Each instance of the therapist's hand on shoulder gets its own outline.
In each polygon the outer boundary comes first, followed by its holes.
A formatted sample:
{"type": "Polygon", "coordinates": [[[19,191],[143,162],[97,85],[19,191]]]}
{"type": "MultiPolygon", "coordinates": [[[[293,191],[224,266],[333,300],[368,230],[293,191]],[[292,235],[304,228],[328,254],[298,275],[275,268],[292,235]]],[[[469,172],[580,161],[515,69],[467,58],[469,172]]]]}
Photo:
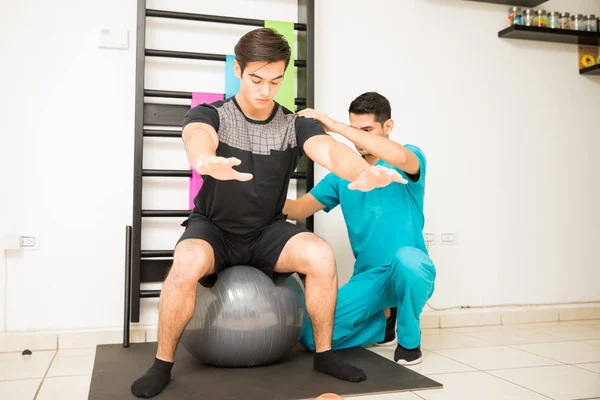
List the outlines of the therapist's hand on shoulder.
{"type": "Polygon", "coordinates": [[[325,114],[321,112],[317,111],[313,109],[307,108],[296,113],[301,116],[314,119],[320,123],[323,128],[326,132],[335,132],[335,123],[337,122],[325,114]]]}

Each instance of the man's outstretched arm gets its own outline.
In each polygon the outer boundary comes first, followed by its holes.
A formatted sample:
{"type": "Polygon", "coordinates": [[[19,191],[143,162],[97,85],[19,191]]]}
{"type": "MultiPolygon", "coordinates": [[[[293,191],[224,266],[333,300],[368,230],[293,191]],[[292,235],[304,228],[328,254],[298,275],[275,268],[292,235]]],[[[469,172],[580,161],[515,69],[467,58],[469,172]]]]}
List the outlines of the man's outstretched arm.
{"type": "Polygon", "coordinates": [[[216,156],[219,140],[214,128],[208,124],[204,123],[190,123],[184,129],[182,135],[185,146],[188,161],[193,168],[201,175],[209,175],[219,180],[233,180],[246,181],[252,179],[252,174],[238,172],[232,167],[240,165],[241,161],[236,158],[225,158],[216,156]]]}
{"type": "Polygon", "coordinates": [[[201,155],[202,156],[216,156],[216,151],[219,141],[218,137],[214,128],[208,124],[204,123],[189,123],[184,129],[182,133],[182,137],[185,147],[188,160],[191,166],[196,166],[201,155]]]}
{"type": "Polygon", "coordinates": [[[400,169],[410,175],[418,174],[419,170],[419,160],[415,154],[400,144],[386,137],[379,136],[370,134],[359,129],[357,129],[335,120],[324,114],[315,110],[310,109],[306,109],[299,112],[298,114],[308,118],[312,118],[320,122],[326,131],[337,133],[343,136],[360,148],[365,150],[376,157],[400,169]]]}
{"type": "Polygon", "coordinates": [[[310,159],[322,166],[341,178],[350,182],[349,188],[353,190],[368,191],[375,189],[373,188],[388,186],[391,182],[406,183],[408,182],[395,170],[379,166],[371,166],[359,155],[350,149],[349,147],[327,135],[317,135],[308,139],[304,144],[304,151],[310,159]]]}
{"type": "Polygon", "coordinates": [[[318,135],[307,140],[304,145],[304,151],[310,159],[317,163],[341,178],[351,182],[357,179],[363,171],[369,168],[369,164],[346,145],[337,141],[328,135],[318,135]]]}

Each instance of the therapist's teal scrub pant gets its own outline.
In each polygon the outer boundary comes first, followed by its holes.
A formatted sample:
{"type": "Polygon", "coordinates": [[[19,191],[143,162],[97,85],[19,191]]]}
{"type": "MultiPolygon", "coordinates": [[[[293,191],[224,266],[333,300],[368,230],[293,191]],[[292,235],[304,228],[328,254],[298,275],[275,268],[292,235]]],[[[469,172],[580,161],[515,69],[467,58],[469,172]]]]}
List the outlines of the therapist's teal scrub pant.
{"type": "MultiPolygon", "coordinates": [[[[401,247],[394,256],[391,265],[373,268],[353,276],[350,281],[339,289],[336,308],[332,345],[333,350],[370,345],[383,341],[385,334],[386,320],[383,312],[384,308],[397,307],[397,335],[399,344],[404,348],[413,349],[420,345],[421,340],[420,327],[420,315],[427,301],[433,293],[436,273],[435,267],[427,254],[421,250],[411,247],[401,247]]],[[[304,323],[300,341],[306,349],[314,352],[315,348],[311,322],[307,316],[304,323]]]]}

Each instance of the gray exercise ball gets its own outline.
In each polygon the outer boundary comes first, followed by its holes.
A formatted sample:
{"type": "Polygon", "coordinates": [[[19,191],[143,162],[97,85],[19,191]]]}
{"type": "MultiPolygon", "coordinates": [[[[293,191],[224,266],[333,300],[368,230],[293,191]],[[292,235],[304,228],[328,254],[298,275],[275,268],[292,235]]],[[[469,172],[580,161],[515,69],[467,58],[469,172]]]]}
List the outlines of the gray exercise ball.
{"type": "Polygon", "coordinates": [[[240,265],[228,268],[218,273],[215,285],[209,289],[198,284],[194,315],[184,330],[181,341],[183,345],[193,357],[205,364],[221,367],[249,367],[263,365],[277,361],[289,354],[299,340],[305,315],[304,293],[301,281],[295,273],[286,278],[271,279],[263,272],[253,267],[240,265]]]}

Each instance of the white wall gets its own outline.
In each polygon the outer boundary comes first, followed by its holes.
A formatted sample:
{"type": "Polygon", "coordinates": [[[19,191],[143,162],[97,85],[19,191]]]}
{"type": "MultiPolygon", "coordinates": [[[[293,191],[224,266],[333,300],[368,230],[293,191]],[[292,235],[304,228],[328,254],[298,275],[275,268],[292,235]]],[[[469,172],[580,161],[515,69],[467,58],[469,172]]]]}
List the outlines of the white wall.
{"type": "MultiPolygon", "coordinates": [[[[0,126],[0,332],[5,329],[6,306],[5,302],[6,296],[6,263],[2,236],[17,231],[18,215],[15,211],[18,203],[16,188],[19,172],[17,166],[20,161],[16,151],[19,135],[17,128],[21,119],[18,114],[11,113],[12,109],[8,106],[12,97],[4,95],[0,99],[1,116],[3,122],[0,126]]],[[[9,85],[18,69],[14,63],[3,62],[0,66],[0,87],[4,90],[9,89],[8,93],[12,95],[9,85]]],[[[4,39],[0,41],[0,54],[14,54],[16,50],[15,43],[9,40],[4,39]]],[[[0,30],[4,37],[6,21],[4,17],[0,30]]],[[[3,56],[3,60],[11,59],[3,56]]],[[[18,91],[15,84],[15,91],[18,91]]]]}
{"type": "Polygon", "coordinates": [[[5,325],[6,315],[6,261],[4,251],[0,249],[0,333],[6,329],[5,325]]]}
{"type": "MultiPolygon", "coordinates": [[[[499,39],[496,34],[506,26],[508,7],[452,0],[372,1],[368,2],[333,0],[317,3],[316,16],[317,44],[316,107],[345,122],[349,102],[364,91],[376,90],[389,97],[396,126],[392,137],[400,142],[418,144],[428,156],[429,166],[425,208],[427,232],[434,232],[438,241],[442,232],[456,232],[458,239],[456,246],[431,246],[431,254],[438,270],[436,290],[430,304],[435,307],[472,306],[514,303],[546,303],[600,300],[599,237],[600,232],[599,181],[600,159],[595,156],[600,145],[600,111],[600,79],[579,76],[577,68],[577,46],[499,39]]],[[[353,261],[340,211],[320,215],[316,219],[316,231],[335,245],[341,280],[350,276],[353,261]]],[[[550,10],[600,14],[600,1],[551,0],[543,5],[550,10]]],[[[318,169],[317,177],[322,177],[325,171],[318,169]]]]}
{"type": "MultiPolygon", "coordinates": [[[[428,232],[457,231],[460,243],[453,247],[435,247],[431,250],[439,271],[434,306],[510,302],[561,302],[598,299],[599,272],[595,266],[598,211],[591,207],[599,200],[593,152],[599,143],[589,126],[599,126],[600,81],[577,76],[574,46],[499,40],[496,35],[506,20],[506,8],[451,0],[376,1],[368,3],[333,0],[317,3],[317,107],[344,121],[349,101],[365,90],[379,90],[390,98],[397,124],[395,139],[420,145],[430,158],[426,209],[428,232]],[[419,22],[427,23],[429,30],[412,31],[419,22]],[[478,151],[466,150],[466,144],[474,145],[478,151]],[[426,66],[433,52],[435,62],[426,66]]],[[[0,28],[3,59],[0,76],[5,95],[0,100],[5,117],[0,137],[0,165],[2,173],[1,226],[17,234],[39,233],[42,247],[37,252],[9,252],[7,258],[8,284],[6,308],[0,303],[0,321],[6,309],[7,331],[108,327],[121,325],[123,297],[124,227],[131,222],[136,2],[106,1],[93,6],[72,0],[46,6],[28,0],[11,4],[0,28]],[[130,35],[129,50],[107,50],[96,47],[98,30],[105,27],[127,28],[130,35]]],[[[148,47],[222,53],[231,52],[234,43],[248,28],[149,20],[148,47]]],[[[222,65],[194,61],[148,60],[147,88],[222,92],[222,65]]],[[[263,0],[228,2],[170,2],[155,0],[148,7],[266,19],[296,20],[295,0],[263,0]]],[[[145,179],[144,208],[186,207],[188,184],[145,179]]],[[[339,213],[317,216],[317,232],[335,245],[342,283],[348,278],[352,262],[339,213]]],[[[146,141],[145,168],[187,168],[180,144],[172,141],[146,141]]],[[[143,248],[171,248],[181,231],[175,220],[145,223],[143,248]]],[[[142,323],[156,324],[156,301],[143,301],[142,323]]],[[[589,0],[567,10],[600,13],[599,3],[589,0]]],[[[559,1],[547,3],[561,10],[559,1]]]]}
{"type": "MultiPolygon", "coordinates": [[[[40,234],[40,251],[8,252],[8,283],[6,307],[0,300],[0,321],[7,314],[7,331],[87,328],[115,326],[122,324],[125,226],[131,223],[132,203],[136,17],[136,2],[107,1],[93,7],[73,0],[46,7],[30,0],[9,5],[10,18],[4,18],[0,30],[3,40],[0,44],[4,60],[1,76],[4,93],[1,106],[6,116],[0,138],[2,185],[0,234],[4,229],[17,234],[40,234]],[[97,40],[100,28],[128,28],[129,50],[98,49],[97,40]]],[[[238,38],[252,27],[181,22],[148,19],[147,47],[200,52],[231,53],[238,38]]],[[[147,89],[224,92],[223,63],[147,59],[147,89]]],[[[176,3],[157,0],[147,2],[149,8],[289,21],[297,20],[296,0],[265,0],[201,3],[190,1],[176,3]]],[[[144,208],[185,208],[187,204],[187,181],[148,180],[144,183],[144,208]]],[[[179,141],[149,140],[145,143],[144,167],[149,168],[187,168],[182,145],[179,141]]],[[[181,232],[180,219],[144,223],[143,248],[170,249],[181,232]]],[[[156,324],[156,300],[143,300],[142,323],[156,324]]],[[[0,267],[0,298],[4,298],[4,268],[2,260],[0,267]]]]}
{"type": "Polygon", "coordinates": [[[133,140],[134,51],[108,51],[97,48],[97,34],[105,25],[131,28],[135,27],[135,5],[116,1],[93,5],[67,1],[45,6],[33,1],[12,2],[0,28],[7,50],[2,75],[7,77],[2,108],[7,114],[7,129],[18,139],[11,149],[16,155],[10,170],[19,177],[15,185],[18,202],[8,211],[18,216],[17,233],[40,235],[40,250],[35,252],[8,252],[8,282],[7,329],[13,331],[117,325],[122,301],[124,226],[130,222],[133,140]]]}

